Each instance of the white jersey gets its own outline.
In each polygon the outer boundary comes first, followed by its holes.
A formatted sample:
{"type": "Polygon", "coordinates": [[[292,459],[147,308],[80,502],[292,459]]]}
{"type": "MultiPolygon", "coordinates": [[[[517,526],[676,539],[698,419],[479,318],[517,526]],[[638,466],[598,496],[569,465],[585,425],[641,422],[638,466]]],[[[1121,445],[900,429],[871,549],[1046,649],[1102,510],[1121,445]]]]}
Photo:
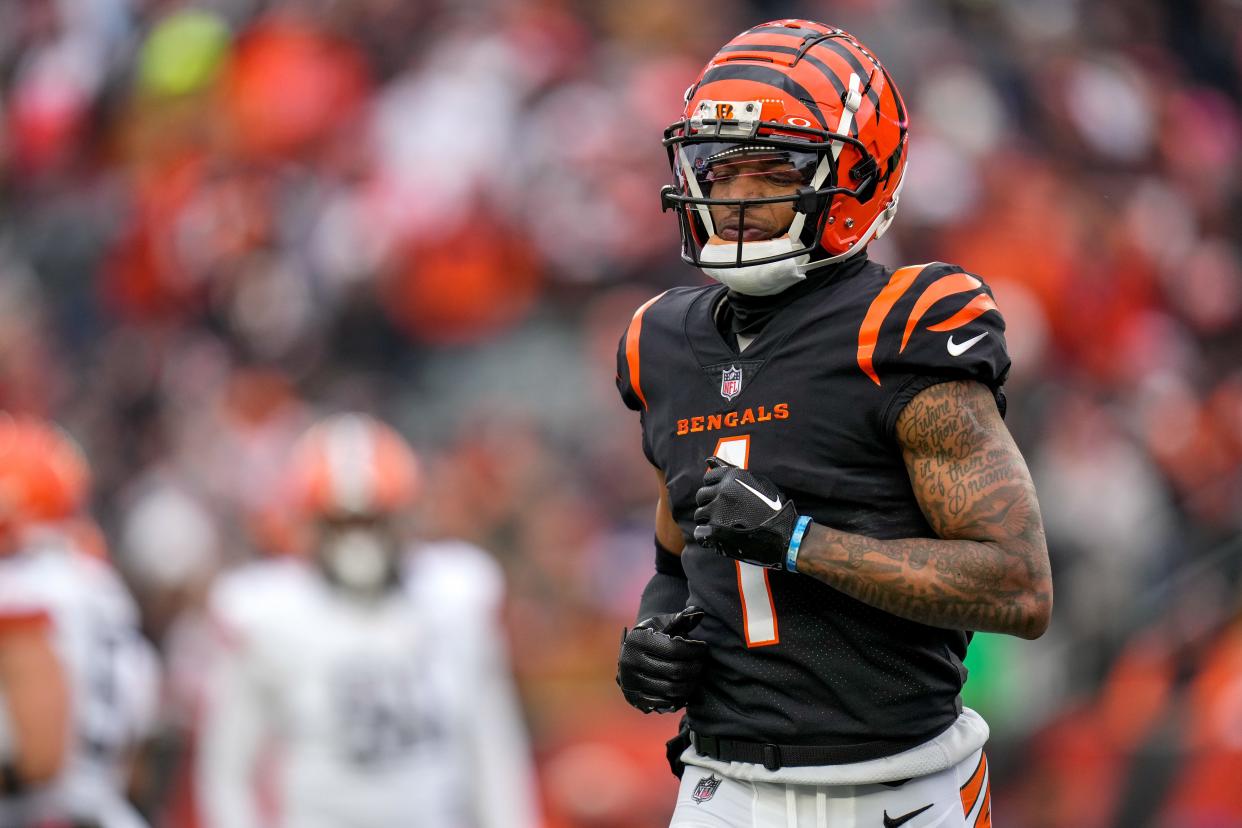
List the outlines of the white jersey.
{"type": "Polygon", "coordinates": [[[503,590],[499,569],[487,554],[466,544],[430,544],[408,558],[401,587],[377,603],[360,603],[333,587],[307,562],[289,559],[252,563],[218,580],[209,603],[227,643],[212,669],[200,738],[199,797],[208,828],[255,828],[272,824],[302,828],[397,828],[416,824],[437,828],[528,828],[536,824],[532,771],[520,713],[508,671],[497,616],[503,590]],[[258,804],[256,780],[268,769],[275,778],[276,804],[270,821],[258,804]],[[271,769],[262,768],[264,757],[274,756],[271,769]]]}
{"type": "MultiPolygon", "coordinates": [[[[135,828],[146,825],[126,801],[127,770],[135,747],[154,727],[159,705],[159,664],[154,649],[138,632],[139,612],[128,590],[110,566],[75,549],[62,537],[51,533],[16,555],[0,558],[0,615],[43,615],[49,620],[54,648],[66,672],[73,719],[64,767],[54,781],[20,797],[0,798],[0,825],[19,825],[42,821],[90,821],[106,828],[135,828]]],[[[0,756],[8,752],[5,742],[11,729],[0,686],[0,756]]]]}

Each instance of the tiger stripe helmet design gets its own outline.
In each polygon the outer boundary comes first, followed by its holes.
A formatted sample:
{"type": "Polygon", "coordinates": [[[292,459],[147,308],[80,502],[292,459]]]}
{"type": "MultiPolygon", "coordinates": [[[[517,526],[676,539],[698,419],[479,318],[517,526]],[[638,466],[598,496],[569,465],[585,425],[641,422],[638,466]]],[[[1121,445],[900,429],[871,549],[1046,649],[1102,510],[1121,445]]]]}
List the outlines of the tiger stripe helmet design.
{"type": "Polygon", "coordinates": [[[351,413],[330,417],[312,426],[299,440],[294,450],[290,474],[289,498],[295,510],[306,517],[334,519],[375,517],[395,514],[412,506],[421,488],[419,461],[407,442],[392,428],[366,415],[351,413]]]}
{"type": "Polygon", "coordinates": [[[907,112],[901,95],[884,66],[858,39],[843,30],[812,21],[787,19],[765,23],[739,34],[710,59],[700,77],[688,88],[682,118],[663,133],[675,183],[662,189],[662,208],[675,210],[681,231],[683,260],[703,268],[703,248],[716,234],[710,211],[712,206],[735,207],[744,228],[746,208],[779,202],[791,203],[796,215],[788,230],[793,249],[763,258],[747,257],[743,250],[744,231],[737,234],[737,252],[731,263],[709,262],[713,268],[750,266],[806,256],[809,268],[848,258],[882,235],[895,216],[907,159],[907,112]],[[714,199],[710,197],[711,168],[718,159],[744,153],[767,153],[789,163],[802,177],[792,195],[757,199],[714,199]]]}

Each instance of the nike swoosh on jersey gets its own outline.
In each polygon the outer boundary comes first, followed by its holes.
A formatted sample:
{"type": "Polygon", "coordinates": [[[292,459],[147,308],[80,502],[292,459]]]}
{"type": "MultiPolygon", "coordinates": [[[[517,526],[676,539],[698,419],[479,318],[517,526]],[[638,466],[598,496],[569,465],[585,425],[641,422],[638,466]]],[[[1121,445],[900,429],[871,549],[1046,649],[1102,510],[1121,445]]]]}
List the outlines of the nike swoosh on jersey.
{"type": "Polygon", "coordinates": [[[884,828],[896,828],[910,821],[915,817],[933,807],[934,803],[930,803],[918,809],[897,817],[889,817],[885,809],[883,817],[884,828]]]}
{"type": "Polygon", "coordinates": [[[761,493],[740,479],[735,481],[758,497],[768,506],[775,511],[779,511],[782,507],[779,498],[771,499],[761,493]]]}
{"type": "Polygon", "coordinates": [[[952,356],[957,357],[964,353],[985,337],[990,332],[986,331],[976,336],[961,343],[955,343],[951,334],[947,341],[946,346],[948,353],[952,356]]]}

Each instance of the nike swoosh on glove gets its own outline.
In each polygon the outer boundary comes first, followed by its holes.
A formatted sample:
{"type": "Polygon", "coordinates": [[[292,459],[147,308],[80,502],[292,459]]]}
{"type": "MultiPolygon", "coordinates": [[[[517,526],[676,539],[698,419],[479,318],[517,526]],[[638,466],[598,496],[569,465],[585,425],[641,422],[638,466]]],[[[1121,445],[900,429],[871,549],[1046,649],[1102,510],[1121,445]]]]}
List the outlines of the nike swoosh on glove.
{"type": "Polygon", "coordinates": [[[703,484],[696,494],[696,503],[694,539],[702,546],[734,559],[774,569],[784,569],[787,551],[799,516],[792,501],[788,500],[771,480],[713,456],[707,459],[708,469],[703,478],[703,484]]]}
{"type": "Polygon", "coordinates": [[[708,657],[708,645],[703,641],[684,637],[701,622],[704,610],[691,606],[677,613],[658,615],[644,620],[623,634],[616,680],[627,702],[643,712],[672,712],[686,706],[697,691],[702,673],[708,657]]]}

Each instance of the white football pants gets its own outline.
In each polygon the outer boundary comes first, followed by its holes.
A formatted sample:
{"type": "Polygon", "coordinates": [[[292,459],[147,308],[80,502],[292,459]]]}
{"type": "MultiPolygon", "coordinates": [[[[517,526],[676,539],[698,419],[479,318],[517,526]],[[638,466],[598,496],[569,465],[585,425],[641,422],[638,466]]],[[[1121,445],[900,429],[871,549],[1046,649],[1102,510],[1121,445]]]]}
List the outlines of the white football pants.
{"type": "Polygon", "coordinates": [[[741,781],[723,777],[701,767],[686,766],[670,828],[882,828],[991,828],[990,782],[986,759],[981,749],[953,768],[910,780],[897,787],[881,784],[847,785],[803,785],[741,781]]]}

